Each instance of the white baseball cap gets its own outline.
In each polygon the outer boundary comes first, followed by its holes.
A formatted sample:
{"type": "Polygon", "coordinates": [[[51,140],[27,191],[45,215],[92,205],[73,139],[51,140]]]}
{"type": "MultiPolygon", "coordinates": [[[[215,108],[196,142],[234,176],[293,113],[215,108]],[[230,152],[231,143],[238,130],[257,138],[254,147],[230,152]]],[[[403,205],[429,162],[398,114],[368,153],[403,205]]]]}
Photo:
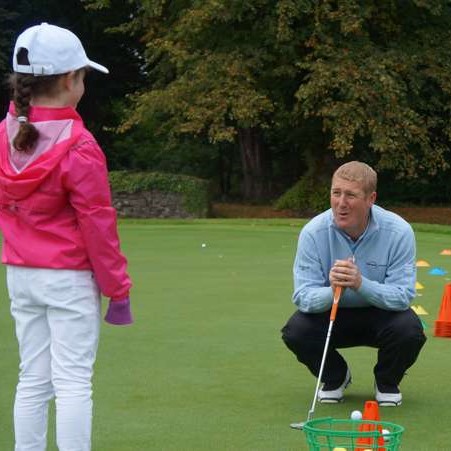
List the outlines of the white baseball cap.
{"type": "Polygon", "coordinates": [[[109,70],[105,67],[88,59],[85,51],[80,40],[75,34],[68,30],[57,26],[46,23],[43,23],[29,28],[19,35],[15,45],[13,57],[13,70],[18,73],[27,74],[32,74],[36,76],[63,74],[85,67],[89,67],[104,73],[109,73],[109,70]],[[21,49],[26,49],[28,58],[29,65],[19,64],[18,55],[21,49]]]}

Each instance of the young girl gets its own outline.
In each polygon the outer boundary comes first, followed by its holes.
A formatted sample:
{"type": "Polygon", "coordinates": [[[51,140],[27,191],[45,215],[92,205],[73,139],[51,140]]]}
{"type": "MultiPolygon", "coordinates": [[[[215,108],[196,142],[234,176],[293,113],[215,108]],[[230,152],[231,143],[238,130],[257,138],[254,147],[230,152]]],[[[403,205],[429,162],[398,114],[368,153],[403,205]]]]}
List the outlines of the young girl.
{"type": "Polygon", "coordinates": [[[111,298],[105,318],[108,323],[122,325],[132,323],[129,296],[131,282],[126,270],[126,258],[120,253],[115,211],[112,207],[105,158],[95,139],[85,128],[75,109],[84,92],[84,76],[89,68],[108,74],[107,68],[88,59],[79,39],[67,29],[43,23],[26,30],[18,37],[13,54],[13,73],[10,80],[13,96],[7,117],[0,123],[0,227],[3,235],[2,262],[7,265],[7,281],[20,355],[20,371],[14,406],[15,451],[44,451],[46,447],[48,401],[55,397],[57,440],[59,451],[87,451],[91,449],[92,389],[91,382],[99,335],[100,319],[100,292],[111,298]]]}

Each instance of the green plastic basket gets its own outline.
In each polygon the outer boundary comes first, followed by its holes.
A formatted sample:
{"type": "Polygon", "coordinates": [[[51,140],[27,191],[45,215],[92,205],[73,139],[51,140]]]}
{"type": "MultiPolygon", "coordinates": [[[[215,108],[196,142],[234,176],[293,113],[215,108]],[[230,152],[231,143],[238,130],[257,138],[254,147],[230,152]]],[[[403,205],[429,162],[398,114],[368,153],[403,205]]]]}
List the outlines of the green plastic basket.
{"type": "Polygon", "coordinates": [[[402,433],[405,431],[403,427],[389,422],[379,421],[340,419],[334,419],[329,417],[311,420],[306,422],[303,427],[306,436],[310,451],[334,450],[334,449],[350,451],[378,450],[379,451],[395,451],[399,449],[402,433]]]}

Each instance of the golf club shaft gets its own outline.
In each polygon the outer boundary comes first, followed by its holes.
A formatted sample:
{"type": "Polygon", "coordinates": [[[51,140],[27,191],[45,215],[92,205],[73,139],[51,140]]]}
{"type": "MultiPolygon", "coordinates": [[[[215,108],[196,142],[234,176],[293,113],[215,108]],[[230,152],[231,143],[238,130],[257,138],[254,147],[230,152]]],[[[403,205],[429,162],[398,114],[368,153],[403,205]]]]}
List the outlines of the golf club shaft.
{"type": "Polygon", "coordinates": [[[311,407],[309,411],[307,420],[310,420],[313,416],[318,394],[319,388],[321,381],[326,359],[332,330],[336,315],[339,301],[341,296],[342,290],[342,286],[337,286],[334,291],[333,302],[331,311],[330,316],[330,320],[327,334],[324,349],[319,372],[313,400],[311,407]]]}

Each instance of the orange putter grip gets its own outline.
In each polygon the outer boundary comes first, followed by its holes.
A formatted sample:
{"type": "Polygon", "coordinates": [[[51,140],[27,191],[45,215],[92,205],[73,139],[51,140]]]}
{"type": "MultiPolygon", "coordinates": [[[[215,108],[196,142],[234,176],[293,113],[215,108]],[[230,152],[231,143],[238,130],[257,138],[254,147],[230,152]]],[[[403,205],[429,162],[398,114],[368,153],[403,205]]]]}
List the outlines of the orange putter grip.
{"type": "Polygon", "coordinates": [[[341,286],[337,286],[334,291],[334,295],[332,307],[330,316],[330,320],[333,321],[334,321],[336,316],[338,305],[341,295],[342,291],[342,287],[341,286]]]}

